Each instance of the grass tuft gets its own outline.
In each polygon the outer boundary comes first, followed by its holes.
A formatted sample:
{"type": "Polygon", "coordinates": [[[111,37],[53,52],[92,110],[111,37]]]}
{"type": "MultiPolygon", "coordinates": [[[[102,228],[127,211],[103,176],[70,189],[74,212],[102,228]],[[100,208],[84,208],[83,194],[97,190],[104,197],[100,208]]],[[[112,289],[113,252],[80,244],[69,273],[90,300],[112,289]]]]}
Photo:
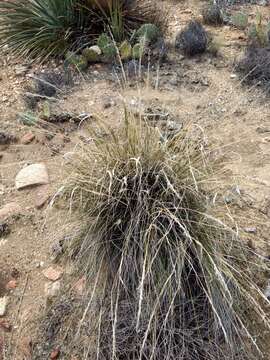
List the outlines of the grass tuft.
{"type": "Polygon", "coordinates": [[[70,242],[70,254],[80,270],[87,278],[91,277],[93,290],[80,323],[86,325],[86,316],[91,314],[89,333],[95,332],[95,345],[87,353],[89,359],[178,359],[258,359],[259,350],[250,326],[256,316],[268,327],[268,320],[261,304],[266,301],[254,279],[254,270],[250,266],[257,261],[251,251],[241,240],[237,231],[233,231],[221,220],[216,217],[207,187],[210,178],[204,146],[195,130],[183,129],[171,138],[161,135],[158,129],[150,126],[141,119],[136,119],[126,110],[121,129],[112,129],[101,122],[97,129],[90,130],[91,142],[83,143],[77,148],[70,169],[65,191],[71,209],[81,221],[81,233],[70,242]]]}

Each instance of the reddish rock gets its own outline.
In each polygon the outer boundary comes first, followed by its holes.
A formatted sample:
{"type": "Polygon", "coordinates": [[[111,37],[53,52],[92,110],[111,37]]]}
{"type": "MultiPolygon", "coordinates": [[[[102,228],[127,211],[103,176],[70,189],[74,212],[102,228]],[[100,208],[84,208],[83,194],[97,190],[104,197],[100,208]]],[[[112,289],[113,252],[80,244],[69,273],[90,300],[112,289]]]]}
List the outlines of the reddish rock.
{"type": "Polygon", "coordinates": [[[21,211],[21,209],[20,205],[14,202],[4,205],[0,210],[0,221],[2,221],[6,220],[10,217],[14,215],[18,215],[21,211]]]}
{"type": "Polygon", "coordinates": [[[37,192],[36,195],[35,202],[35,206],[37,209],[41,209],[50,198],[49,187],[48,185],[43,185],[39,187],[37,192]]]}
{"type": "Polygon", "coordinates": [[[74,289],[79,296],[82,296],[84,294],[86,287],[86,277],[84,276],[81,278],[75,283],[74,288],[74,289]]]}
{"type": "Polygon", "coordinates": [[[6,332],[10,332],[12,328],[11,324],[5,319],[0,319],[0,329],[2,329],[6,332]]]}
{"type": "Polygon", "coordinates": [[[60,349],[56,349],[52,351],[50,357],[51,360],[54,360],[58,358],[60,354],[60,349]]]}
{"type": "Polygon", "coordinates": [[[24,134],[22,138],[21,139],[21,143],[25,145],[29,144],[30,143],[34,140],[35,136],[32,132],[27,132],[29,133],[24,134]]]}
{"type": "Polygon", "coordinates": [[[6,285],[6,290],[12,290],[16,288],[17,286],[17,281],[14,279],[10,280],[6,285]]]}
{"type": "Polygon", "coordinates": [[[29,337],[25,337],[21,339],[19,343],[19,350],[21,354],[26,359],[31,359],[32,353],[32,339],[29,337]]]}
{"type": "Polygon", "coordinates": [[[60,267],[49,267],[42,272],[44,276],[48,279],[52,281],[56,281],[60,279],[62,276],[64,272],[62,268],[60,267]]]}

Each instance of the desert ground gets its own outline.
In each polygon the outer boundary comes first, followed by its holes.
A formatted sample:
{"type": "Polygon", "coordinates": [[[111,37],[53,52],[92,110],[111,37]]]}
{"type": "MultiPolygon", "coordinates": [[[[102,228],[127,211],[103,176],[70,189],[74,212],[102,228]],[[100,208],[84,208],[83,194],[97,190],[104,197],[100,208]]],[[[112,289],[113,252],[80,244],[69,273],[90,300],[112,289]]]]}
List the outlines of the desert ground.
{"type": "MultiPolygon", "coordinates": [[[[95,113],[116,127],[120,124],[123,101],[137,108],[139,101],[154,112],[165,113],[169,110],[175,127],[191,123],[195,124],[201,129],[206,142],[214,148],[216,153],[223,157],[225,180],[220,186],[220,196],[224,196],[232,206],[234,212],[241,220],[241,225],[246,231],[246,240],[264,257],[269,257],[270,225],[270,97],[260,86],[244,85],[235,69],[236,60],[243,55],[247,40],[245,32],[228,25],[222,27],[206,26],[207,30],[218,36],[222,44],[217,57],[207,54],[192,58],[178,55],[171,45],[166,61],[158,68],[152,64],[144,80],[130,79],[123,85],[113,68],[110,64],[97,64],[90,66],[86,73],[76,75],[73,87],[61,90],[52,106],[54,112],[71,114],[71,120],[52,124],[46,128],[23,124],[19,114],[25,113],[25,106],[22,98],[26,83],[30,82],[32,76],[47,68],[61,66],[53,62],[40,65],[14,57],[2,48],[0,63],[0,132],[12,138],[0,143],[0,298],[7,297],[5,316],[0,317],[0,360],[31,359],[31,347],[42,316],[46,310],[48,287],[56,277],[62,286],[70,272],[69,266],[55,261],[59,251],[59,233],[64,223],[61,206],[54,206],[54,197],[65,179],[65,166],[77,142],[87,137],[86,128],[95,124],[95,113]],[[26,165],[44,163],[50,180],[47,184],[18,190],[16,186],[16,176],[26,165]],[[73,120],[79,116],[82,121],[73,120]]],[[[199,18],[202,1],[175,1],[167,0],[160,3],[169,10],[169,20],[166,38],[173,44],[175,34],[186,25],[191,18],[199,18]]],[[[232,6],[232,11],[244,9],[251,19],[255,19],[257,8],[269,21],[270,15],[270,5],[243,5],[232,6]]],[[[47,355],[53,360],[53,353],[57,347],[52,347],[47,355]]],[[[265,354],[265,359],[270,359],[269,354],[265,354]]],[[[61,353],[56,356],[61,359],[61,353]]]]}

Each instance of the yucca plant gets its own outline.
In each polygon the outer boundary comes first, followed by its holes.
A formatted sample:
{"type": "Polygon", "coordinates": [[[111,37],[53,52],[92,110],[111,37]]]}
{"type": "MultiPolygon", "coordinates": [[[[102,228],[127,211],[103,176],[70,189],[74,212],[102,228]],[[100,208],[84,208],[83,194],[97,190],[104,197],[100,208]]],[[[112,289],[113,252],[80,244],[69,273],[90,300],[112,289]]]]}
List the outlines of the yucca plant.
{"type": "Polygon", "coordinates": [[[43,58],[45,56],[64,54],[67,49],[74,46],[77,41],[82,41],[88,33],[90,25],[90,19],[86,11],[78,7],[75,0],[24,0],[10,2],[0,1],[1,20],[0,35],[3,44],[8,44],[11,49],[22,55],[30,55],[33,57],[43,58]]]}
{"type": "Polygon", "coordinates": [[[268,302],[254,280],[257,266],[261,267],[261,259],[257,258],[239,237],[238,232],[231,230],[216,214],[207,185],[210,174],[203,144],[192,130],[181,130],[171,138],[126,111],[122,128],[115,130],[103,125],[90,132],[91,143],[83,143],[77,149],[69,169],[69,177],[64,188],[69,206],[79,218],[81,232],[69,244],[70,254],[81,272],[91,280],[92,291],[80,324],[85,327],[89,320],[89,334],[96,330],[96,341],[89,346],[86,359],[118,360],[127,359],[145,360],[178,359],[186,360],[219,359],[258,359],[260,353],[252,331],[251,323],[258,318],[262,326],[269,327],[269,322],[262,305],[268,302]]]}
{"type": "Polygon", "coordinates": [[[157,22],[164,23],[157,9],[147,1],[126,1],[114,0],[106,2],[98,0],[85,1],[81,0],[30,0],[12,1],[8,2],[0,0],[0,38],[2,46],[7,44],[14,53],[24,56],[29,55],[34,58],[43,59],[49,56],[62,56],[69,50],[80,50],[90,44],[94,44],[99,35],[105,31],[115,38],[115,41],[119,41],[126,36],[128,36],[143,23],[152,20],[157,22]]]}

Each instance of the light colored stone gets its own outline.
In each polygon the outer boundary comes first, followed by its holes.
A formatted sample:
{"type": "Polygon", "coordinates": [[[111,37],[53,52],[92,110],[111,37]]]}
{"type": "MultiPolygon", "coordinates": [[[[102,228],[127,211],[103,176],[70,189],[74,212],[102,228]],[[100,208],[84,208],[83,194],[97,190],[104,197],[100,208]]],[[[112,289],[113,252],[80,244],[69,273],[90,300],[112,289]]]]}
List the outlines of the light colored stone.
{"type": "Polygon", "coordinates": [[[21,209],[20,205],[14,202],[4,205],[0,210],[0,221],[3,221],[14,215],[18,215],[21,211],[21,209]]]}
{"type": "Polygon", "coordinates": [[[44,276],[48,279],[52,281],[56,281],[60,279],[62,276],[64,271],[63,270],[61,267],[49,267],[42,272],[44,276]]]}
{"type": "Polygon", "coordinates": [[[60,294],[61,289],[61,285],[60,281],[57,281],[53,283],[46,283],[45,286],[45,295],[47,299],[52,299],[56,297],[60,294]]]}
{"type": "Polygon", "coordinates": [[[4,316],[6,313],[8,302],[8,297],[5,296],[5,297],[0,298],[0,317],[4,316]]]}
{"type": "Polygon", "coordinates": [[[254,234],[258,233],[257,232],[257,228],[255,227],[248,227],[243,230],[247,233],[254,234]]]}
{"type": "Polygon", "coordinates": [[[37,163],[39,164],[33,164],[28,166],[24,168],[17,174],[15,182],[17,190],[22,189],[31,186],[48,184],[49,182],[49,178],[47,170],[46,165],[42,163],[37,163]]]}

